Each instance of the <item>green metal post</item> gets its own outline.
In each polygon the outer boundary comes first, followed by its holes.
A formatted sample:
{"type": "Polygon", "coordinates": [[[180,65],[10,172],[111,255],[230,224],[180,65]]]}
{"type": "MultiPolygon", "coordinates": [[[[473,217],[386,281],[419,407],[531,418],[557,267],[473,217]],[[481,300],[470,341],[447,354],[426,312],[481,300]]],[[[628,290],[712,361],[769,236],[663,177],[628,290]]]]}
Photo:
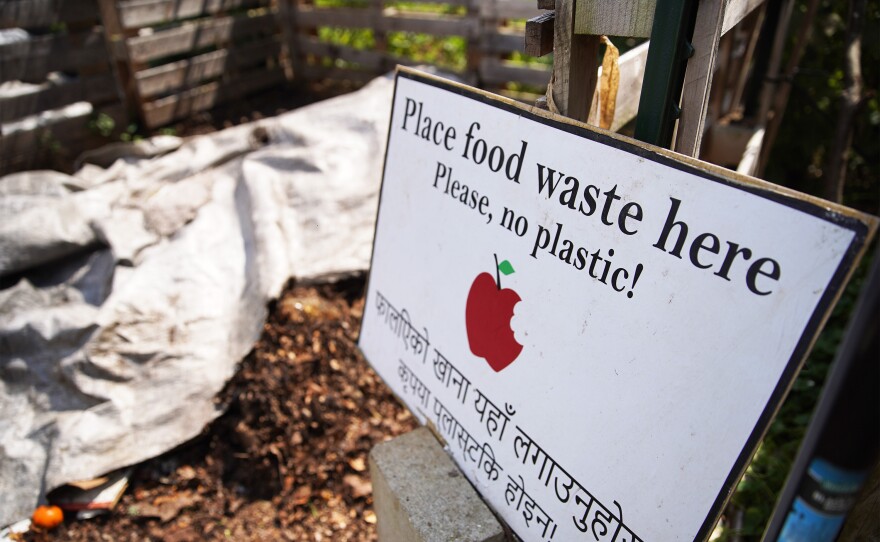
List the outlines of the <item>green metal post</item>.
{"type": "Polygon", "coordinates": [[[696,16],[697,0],[657,0],[644,78],[636,121],[635,138],[645,142],[668,148],[671,146],[675,122],[680,113],[680,100],[687,60],[693,53],[691,42],[696,16]]]}

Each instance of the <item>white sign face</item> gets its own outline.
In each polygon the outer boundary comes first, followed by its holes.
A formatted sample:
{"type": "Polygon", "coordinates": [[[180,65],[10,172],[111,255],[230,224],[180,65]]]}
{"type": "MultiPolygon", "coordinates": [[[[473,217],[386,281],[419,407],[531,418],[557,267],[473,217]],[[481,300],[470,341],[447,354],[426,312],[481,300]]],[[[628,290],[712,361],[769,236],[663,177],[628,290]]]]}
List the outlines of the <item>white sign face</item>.
{"type": "Polygon", "coordinates": [[[515,104],[404,69],[397,76],[374,250],[359,346],[373,366],[423,423],[433,424],[461,469],[500,516],[524,541],[687,541],[706,537],[795,374],[825,314],[876,225],[874,219],[843,211],[834,211],[752,181],[720,176],[718,170],[534,113],[515,104]]]}

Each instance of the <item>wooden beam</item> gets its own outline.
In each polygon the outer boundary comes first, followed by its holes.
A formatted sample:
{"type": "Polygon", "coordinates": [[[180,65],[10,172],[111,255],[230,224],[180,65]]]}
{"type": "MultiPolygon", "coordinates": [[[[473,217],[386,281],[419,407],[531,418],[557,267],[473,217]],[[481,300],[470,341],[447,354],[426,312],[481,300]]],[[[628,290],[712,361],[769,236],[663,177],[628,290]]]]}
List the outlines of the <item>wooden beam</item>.
{"type": "Polygon", "coordinates": [[[340,80],[363,85],[375,79],[376,75],[374,71],[352,67],[348,68],[318,66],[304,65],[301,69],[301,75],[306,79],[310,81],[315,81],[327,79],[332,80],[340,80]]]}
{"type": "Polygon", "coordinates": [[[467,17],[436,15],[424,13],[407,13],[391,8],[386,8],[380,21],[379,29],[383,31],[403,31],[445,36],[461,36],[465,38],[474,38],[479,37],[479,20],[472,17],[467,17]]]}
{"type": "Polygon", "coordinates": [[[488,54],[507,54],[522,51],[523,47],[523,40],[524,36],[522,32],[500,29],[496,31],[487,33],[483,35],[483,39],[481,43],[482,52],[488,54]]]}
{"type": "Polygon", "coordinates": [[[636,37],[650,37],[656,4],[656,0],[577,0],[576,5],[575,33],[579,34],[636,37]]]}
{"type": "Polygon", "coordinates": [[[387,7],[378,18],[372,10],[361,8],[316,8],[300,4],[297,8],[297,22],[301,28],[314,28],[323,26],[353,28],[367,28],[384,32],[401,31],[424,33],[434,35],[453,35],[468,38],[478,37],[478,20],[473,18],[424,13],[406,13],[387,7]]]}
{"type": "Polygon", "coordinates": [[[471,2],[478,5],[479,15],[486,19],[527,19],[537,15],[537,9],[534,3],[528,1],[518,0],[493,0],[491,1],[475,1],[471,2]]]}
{"type": "Polygon", "coordinates": [[[594,94],[597,82],[599,36],[578,35],[574,33],[575,9],[575,0],[556,0],[556,24],[554,34],[554,60],[552,84],[552,93],[553,103],[560,114],[581,121],[587,121],[590,108],[590,98],[594,94]]]}
{"type": "Polygon", "coordinates": [[[258,70],[242,74],[233,81],[213,82],[182,93],[173,95],[144,105],[144,119],[147,127],[153,128],[167,124],[176,119],[186,117],[196,112],[209,109],[221,103],[276,84],[284,79],[284,73],[279,69],[272,70],[258,70]]]}
{"type": "Polygon", "coordinates": [[[351,47],[328,43],[320,41],[315,37],[303,37],[301,41],[301,52],[325,58],[338,59],[356,64],[359,69],[369,70],[376,74],[389,71],[397,64],[408,65],[417,64],[410,59],[397,57],[384,52],[371,49],[358,49],[351,47]]]}
{"type": "Polygon", "coordinates": [[[98,0],[99,7],[104,30],[106,47],[110,57],[116,84],[115,86],[119,100],[128,117],[132,119],[139,118],[142,112],[140,98],[137,91],[133,74],[136,68],[133,64],[127,44],[125,31],[119,18],[119,13],[115,0],[98,0]]]}
{"type": "Polygon", "coordinates": [[[696,18],[692,43],[694,50],[694,55],[688,62],[682,91],[681,110],[674,147],[674,151],[693,157],[698,157],[708,114],[709,98],[722,30],[722,26],[727,0],[704,0],[699,3],[696,18]]]}
{"type": "Polygon", "coordinates": [[[49,110],[59,108],[80,101],[86,101],[94,104],[107,102],[116,98],[116,89],[113,74],[107,73],[99,76],[79,78],[59,85],[48,84],[40,85],[36,91],[0,99],[0,122],[4,123],[49,110]]]}
{"type": "Polygon", "coordinates": [[[528,20],[526,23],[525,34],[525,46],[524,51],[526,55],[541,57],[553,51],[553,43],[555,16],[555,12],[550,12],[538,16],[528,20]]]}
{"type": "Polygon", "coordinates": [[[726,5],[725,7],[721,33],[725,34],[729,31],[760,5],[764,4],[766,0],[726,0],[726,5]]]}
{"type": "Polygon", "coordinates": [[[1,0],[0,5],[0,28],[18,27],[23,28],[45,28],[58,23],[76,23],[98,21],[95,0],[1,0]]]}
{"type": "Polygon", "coordinates": [[[105,64],[109,69],[109,63],[102,29],[93,29],[87,32],[73,36],[66,34],[48,35],[32,37],[26,41],[16,42],[0,46],[0,82],[14,80],[37,83],[45,80],[47,74],[53,71],[68,70],[77,71],[81,68],[105,64]]]}
{"type": "Polygon", "coordinates": [[[191,52],[244,37],[266,32],[267,29],[274,29],[274,18],[271,13],[252,17],[244,15],[216,18],[193,24],[189,24],[166,30],[157,31],[151,35],[128,38],[127,43],[132,62],[148,62],[162,57],[191,52]]]}
{"type": "Polygon", "coordinates": [[[117,3],[123,28],[138,28],[165,22],[219,13],[230,10],[260,6],[268,4],[267,0],[124,0],[117,3]]]}
{"type": "Polygon", "coordinates": [[[555,9],[555,0],[537,0],[537,8],[544,10],[551,10],[555,9]]]}
{"type": "Polygon", "coordinates": [[[277,56],[280,50],[280,40],[276,36],[268,39],[251,43],[238,47],[232,47],[200,55],[187,59],[155,67],[135,74],[139,95],[145,98],[151,98],[161,94],[178,91],[221,76],[233,69],[247,68],[264,62],[270,57],[277,56]]]}
{"type": "Polygon", "coordinates": [[[508,64],[496,58],[486,57],[481,60],[479,69],[480,73],[480,77],[487,85],[502,85],[512,81],[537,87],[542,87],[546,86],[550,79],[551,73],[550,71],[508,64]]]}

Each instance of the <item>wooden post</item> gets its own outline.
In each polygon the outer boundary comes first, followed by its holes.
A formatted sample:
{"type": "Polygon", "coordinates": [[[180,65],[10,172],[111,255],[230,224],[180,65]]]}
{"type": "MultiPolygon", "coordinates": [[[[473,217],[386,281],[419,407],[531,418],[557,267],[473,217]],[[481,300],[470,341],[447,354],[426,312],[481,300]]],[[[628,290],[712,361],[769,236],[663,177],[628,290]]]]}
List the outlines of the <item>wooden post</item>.
{"type": "Polygon", "coordinates": [[[709,98],[722,31],[722,24],[727,0],[703,0],[698,6],[692,44],[695,52],[687,65],[681,99],[682,107],[678,125],[674,151],[698,158],[705,128],[709,102],[709,98]]]}
{"type": "MultiPolygon", "coordinates": [[[[466,76],[470,84],[484,89],[484,87],[481,75],[481,66],[483,59],[487,53],[486,39],[482,36],[488,35],[489,31],[494,33],[497,29],[498,21],[493,17],[490,21],[481,13],[480,0],[469,0],[466,4],[466,16],[477,20],[480,28],[477,36],[468,36],[466,44],[466,76]],[[492,28],[488,28],[491,24],[492,28]]],[[[492,12],[496,13],[495,6],[497,0],[488,0],[492,12]]]]}
{"type": "Polygon", "coordinates": [[[285,69],[285,75],[289,82],[299,75],[298,57],[299,53],[299,49],[296,38],[297,26],[295,23],[295,5],[292,5],[296,0],[278,0],[278,19],[282,32],[284,46],[286,53],[288,65],[285,69]]]}
{"type": "Polygon", "coordinates": [[[97,0],[107,46],[111,59],[111,63],[117,83],[117,90],[129,118],[142,118],[142,105],[134,77],[134,69],[128,52],[127,41],[128,35],[122,25],[115,0],[97,0]]]}
{"type": "MultiPolygon", "coordinates": [[[[382,20],[384,16],[384,10],[385,4],[384,0],[370,0],[370,9],[371,26],[373,30],[374,46],[375,51],[380,52],[384,55],[387,53],[388,47],[387,35],[382,24],[382,20]]],[[[386,71],[386,67],[384,61],[379,69],[380,73],[386,71]]]]}
{"type": "Polygon", "coordinates": [[[593,95],[597,84],[598,56],[600,36],[590,35],[579,35],[574,33],[575,11],[575,0],[556,0],[556,11],[554,37],[554,54],[552,88],[552,99],[559,113],[579,121],[586,122],[588,118],[593,95]]]}

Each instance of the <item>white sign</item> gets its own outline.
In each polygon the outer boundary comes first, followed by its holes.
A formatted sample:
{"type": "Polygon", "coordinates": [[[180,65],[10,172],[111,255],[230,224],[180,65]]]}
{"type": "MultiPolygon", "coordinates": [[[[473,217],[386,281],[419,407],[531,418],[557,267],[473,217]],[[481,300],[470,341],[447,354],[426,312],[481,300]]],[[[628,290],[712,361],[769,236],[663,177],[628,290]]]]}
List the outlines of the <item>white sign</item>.
{"type": "Polygon", "coordinates": [[[839,208],[832,209],[717,168],[581,127],[496,97],[403,69],[397,77],[374,248],[360,346],[372,365],[422,422],[433,424],[462,471],[523,541],[687,541],[706,537],[783,397],[827,311],[876,226],[876,220],[839,208]]]}

